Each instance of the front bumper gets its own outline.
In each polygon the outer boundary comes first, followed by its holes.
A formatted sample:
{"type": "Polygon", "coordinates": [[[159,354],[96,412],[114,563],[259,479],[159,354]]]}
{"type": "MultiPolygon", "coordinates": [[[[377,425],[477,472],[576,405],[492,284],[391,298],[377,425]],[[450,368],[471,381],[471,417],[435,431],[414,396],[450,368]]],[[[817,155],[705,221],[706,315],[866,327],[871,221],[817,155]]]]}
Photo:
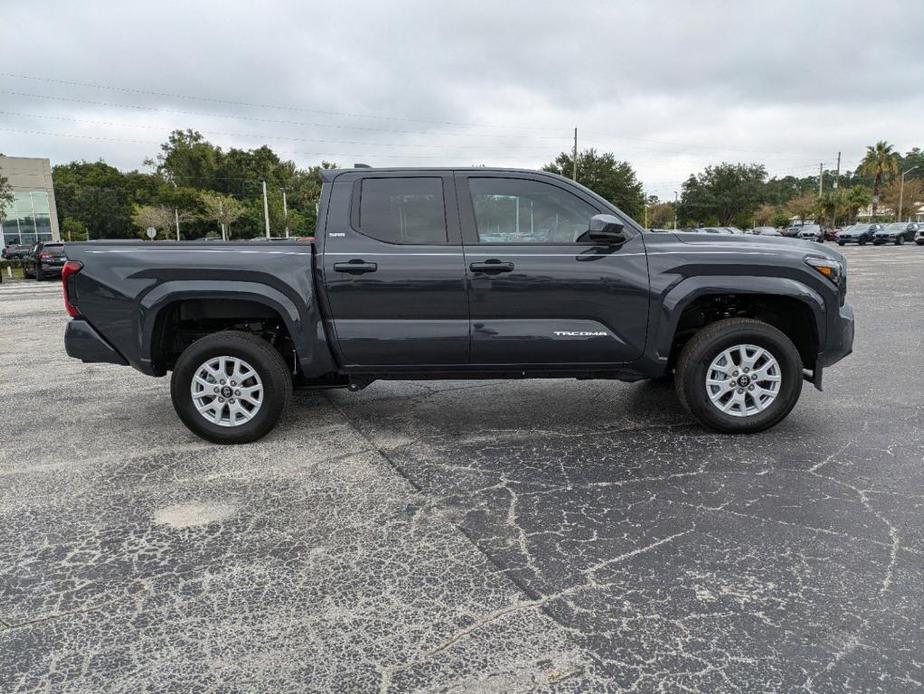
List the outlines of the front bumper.
{"type": "Polygon", "coordinates": [[[853,352],[854,328],[854,313],[851,304],[845,304],[839,307],[838,316],[833,320],[834,326],[829,326],[827,344],[824,350],[819,353],[813,370],[803,370],[803,377],[821,391],[824,368],[834,364],[853,352]]]}
{"type": "Polygon", "coordinates": [[[121,365],[128,365],[127,360],[104,339],[87,321],[77,317],[68,323],[65,334],[65,346],[66,352],[70,357],[75,358],[87,363],[109,363],[121,365]]]}
{"type": "Polygon", "coordinates": [[[829,329],[825,349],[818,355],[817,364],[822,367],[830,366],[852,353],[855,328],[855,323],[853,307],[846,303],[839,307],[838,315],[834,318],[833,325],[829,329]]]}

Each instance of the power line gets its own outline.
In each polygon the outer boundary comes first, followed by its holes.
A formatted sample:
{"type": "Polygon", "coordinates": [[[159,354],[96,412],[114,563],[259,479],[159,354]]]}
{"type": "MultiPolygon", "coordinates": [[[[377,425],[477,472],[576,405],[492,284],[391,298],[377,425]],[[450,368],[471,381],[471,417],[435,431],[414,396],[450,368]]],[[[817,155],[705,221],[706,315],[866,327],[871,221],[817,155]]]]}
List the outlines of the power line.
{"type": "MultiPolygon", "coordinates": [[[[157,141],[120,138],[62,133],[26,129],[4,128],[0,127],[0,131],[29,135],[57,137],[137,144],[160,145],[163,143],[157,141]]],[[[369,157],[370,152],[358,153],[308,152],[304,151],[274,150],[277,154],[298,155],[322,157],[363,158],[369,157]]],[[[400,154],[401,158],[428,159],[446,159],[445,155],[424,155],[400,154]]],[[[372,156],[383,156],[380,154],[372,156]]]]}
{"type": "MultiPolygon", "coordinates": [[[[306,142],[332,144],[353,144],[369,146],[390,147],[398,147],[433,148],[446,149],[446,144],[386,143],[372,142],[357,140],[332,140],[272,135],[257,133],[241,133],[214,131],[208,130],[209,134],[230,137],[252,138],[263,140],[272,140],[306,142]]],[[[63,121],[111,127],[130,128],[160,131],[165,129],[161,126],[157,126],[85,119],[19,112],[0,111],[2,115],[63,121]]],[[[488,145],[477,146],[467,145],[452,145],[452,149],[472,149],[483,151],[488,145]]],[[[536,149],[532,151],[548,152],[548,149],[536,149]]],[[[511,145],[517,148],[521,145],[511,145]]]]}
{"type": "MultiPolygon", "coordinates": [[[[420,119],[372,114],[353,113],[314,109],[289,105],[258,103],[208,97],[102,84],[59,79],[6,72],[0,72],[0,76],[58,84],[133,94],[166,97],[229,105],[242,106],[250,108],[270,109],[321,114],[355,118],[362,118],[443,125],[451,125],[465,127],[479,127],[478,124],[438,120],[420,119]]],[[[491,126],[501,129],[512,129],[523,130],[520,126],[491,126]]],[[[558,128],[532,128],[536,130],[558,130],[558,128]]]]}
{"type": "MultiPolygon", "coordinates": [[[[29,93],[3,89],[0,93],[23,97],[83,104],[149,112],[240,120],[282,125],[290,125],[302,127],[320,127],[337,129],[395,133],[413,135],[427,135],[431,131],[417,131],[354,125],[348,125],[265,118],[243,115],[195,111],[101,101],[75,97],[29,93]]],[[[449,135],[470,138],[510,139],[510,134],[458,133],[449,133],[441,131],[443,135],[449,135]]],[[[533,139],[554,140],[570,140],[568,136],[550,137],[537,137],[529,136],[533,139]]]]}
{"type": "MultiPolygon", "coordinates": [[[[258,122],[270,124],[366,131],[395,133],[411,135],[433,135],[435,131],[420,131],[345,124],[311,122],[233,114],[172,109],[151,106],[102,101],[84,98],[30,93],[3,89],[0,93],[31,98],[141,111],[258,122]]],[[[659,147],[679,147],[674,153],[696,154],[695,149],[703,152],[754,153],[776,158],[798,155],[805,156],[802,152],[783,153],[778,150],[749,149],[730,147],[720,147],[681,142],[628,136],[589,130],[584,132],[612,139],[653,145],[659,147]]],[[[442,136],[509,140],[510,134],[498,134],[463,132],[459,133],[436,131],[442,136]]],[[[534,129],[509,126],[489,126],[445,122],[456,127],[505,129],[525,132],[531,130],[551,131],[551,128],[534,129]]],[[[569,131],[562,128],[562,132],[569,132],[569,136],[543,136],[529,135],[530,138],[562,142],[571,139],[569,131]]],[[[607,144],[597,145],[601,148],[610,148],[607,144]]]]}

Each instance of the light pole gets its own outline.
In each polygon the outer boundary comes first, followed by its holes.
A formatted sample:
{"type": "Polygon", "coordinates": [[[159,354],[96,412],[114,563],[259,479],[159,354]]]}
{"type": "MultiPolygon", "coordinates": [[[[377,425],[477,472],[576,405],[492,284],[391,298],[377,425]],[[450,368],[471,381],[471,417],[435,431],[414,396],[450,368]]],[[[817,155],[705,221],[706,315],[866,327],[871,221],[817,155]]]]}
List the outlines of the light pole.
{"type": "Polygon", "coordinates": [[[677,213],[679,202],[678,194],[677,191],[674,191],[675,200],[674,211],[674,229],[676,232],[677,226],[677,213]]]}
{"type": "Polygon", "coordinates": [[[901,176],[900,185],[900,192],[899,203],[897,213],[897,221],[901,222],[901,214],[903,203],[903,190],[905,175],[916,169],[917,165],[912,167],[907,170],[902,172],[901,176]]]}

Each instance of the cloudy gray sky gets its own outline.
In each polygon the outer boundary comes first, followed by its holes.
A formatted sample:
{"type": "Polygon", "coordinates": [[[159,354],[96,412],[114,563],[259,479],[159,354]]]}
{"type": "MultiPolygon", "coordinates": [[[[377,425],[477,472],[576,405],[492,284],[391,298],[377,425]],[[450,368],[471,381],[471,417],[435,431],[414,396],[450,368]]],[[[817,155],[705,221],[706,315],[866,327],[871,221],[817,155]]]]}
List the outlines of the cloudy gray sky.
{"type": "Polygon", "coordinates": [[[924,141],[924,0],[903,0],[642,2],[469,0],[309,2],[266,0],[259,2],[169,2],[0,0],[0,151],[10,155],[50,157],[54,163],[101,158],[122,168],[139,168],[173,128],[196,128],[219,145],[251,148],[265,143],[304,166],[326,159],[343,164],[540,166],[570,147],[572,128],[579,127],[579,146],[611,151],[634,164],[647,190],[668,199],[690,172],[719,161],[763,162],[772,174],[806,175],[843,152],[845,168],[853,168],[870,142],[885,138],[902,152],[924,141]]]}

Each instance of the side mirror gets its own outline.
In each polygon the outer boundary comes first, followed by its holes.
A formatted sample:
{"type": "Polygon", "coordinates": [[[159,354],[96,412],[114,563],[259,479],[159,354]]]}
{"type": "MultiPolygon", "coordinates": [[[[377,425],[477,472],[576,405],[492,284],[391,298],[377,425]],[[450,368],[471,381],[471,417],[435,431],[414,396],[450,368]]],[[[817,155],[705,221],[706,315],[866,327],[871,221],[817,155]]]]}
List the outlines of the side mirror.
{"type": "Polygon", "coordinates": [[[586,238],[592,241],[596,241],[613,244],[621,244],[628,240],[628,236],[625,231],[624,226],[617,218],[609,214],[598,214],[591,218],[586,238]]]}

